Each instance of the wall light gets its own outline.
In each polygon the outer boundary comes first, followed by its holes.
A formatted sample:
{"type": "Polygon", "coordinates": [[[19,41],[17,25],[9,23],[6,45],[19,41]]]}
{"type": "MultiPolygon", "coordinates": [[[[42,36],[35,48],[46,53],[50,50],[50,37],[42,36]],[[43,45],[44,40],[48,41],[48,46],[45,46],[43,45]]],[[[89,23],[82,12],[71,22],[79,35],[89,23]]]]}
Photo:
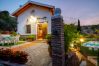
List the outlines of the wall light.
{"type": "Polygon", "coordinates": [[[29,22],[33,23],[34,21],[34,24],[37,20],[37,17],[31,16],[30,15],[29,22]]]}

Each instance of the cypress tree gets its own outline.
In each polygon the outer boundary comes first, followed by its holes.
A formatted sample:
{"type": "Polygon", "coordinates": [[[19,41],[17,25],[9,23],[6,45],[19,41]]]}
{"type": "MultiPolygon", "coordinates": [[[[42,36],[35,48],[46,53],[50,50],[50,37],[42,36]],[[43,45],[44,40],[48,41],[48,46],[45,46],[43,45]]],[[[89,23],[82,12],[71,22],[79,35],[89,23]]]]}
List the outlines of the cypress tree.
{"type": "Polygon", "coordinates": [[[78,18],[78,24],[77,29],[80,33],[81,31],[80,20],[78,18]]]}

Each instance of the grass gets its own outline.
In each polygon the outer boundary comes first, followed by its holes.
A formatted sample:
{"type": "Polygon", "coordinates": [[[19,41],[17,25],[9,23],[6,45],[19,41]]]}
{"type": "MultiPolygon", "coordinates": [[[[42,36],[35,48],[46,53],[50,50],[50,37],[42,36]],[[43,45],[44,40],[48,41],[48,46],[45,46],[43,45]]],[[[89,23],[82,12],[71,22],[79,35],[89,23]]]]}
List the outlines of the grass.
{"type": "Polygon", "coordinates": [[[2,44],[0,42],[0,46],[8,46],[6,47],[17,45],[25,43],[25,41],[20,41],[16,43],[8,43],[10,44],[6,43],[2,44]]]}
{"type": "Polygon", "coordinates": [[[81,46],[80,48],[80,52],[85,55],[88,56],[97,56],[98,52],[98,50],[94,50],[94,49],[91,50],[87,47],[81,46]]]}

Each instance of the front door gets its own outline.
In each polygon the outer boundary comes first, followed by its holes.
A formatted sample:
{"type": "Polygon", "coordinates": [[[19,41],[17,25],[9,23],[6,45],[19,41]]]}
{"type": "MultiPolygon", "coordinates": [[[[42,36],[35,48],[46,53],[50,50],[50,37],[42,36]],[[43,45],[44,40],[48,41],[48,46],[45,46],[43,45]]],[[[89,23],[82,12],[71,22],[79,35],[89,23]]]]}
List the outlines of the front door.
{"type": "Polygon", "coordinates": [[[47,33],[47,30],[48,24],[45,22],[41,23],[38,23],[37,26],[37,39],[40,40],[44,39],[47,33]]]}

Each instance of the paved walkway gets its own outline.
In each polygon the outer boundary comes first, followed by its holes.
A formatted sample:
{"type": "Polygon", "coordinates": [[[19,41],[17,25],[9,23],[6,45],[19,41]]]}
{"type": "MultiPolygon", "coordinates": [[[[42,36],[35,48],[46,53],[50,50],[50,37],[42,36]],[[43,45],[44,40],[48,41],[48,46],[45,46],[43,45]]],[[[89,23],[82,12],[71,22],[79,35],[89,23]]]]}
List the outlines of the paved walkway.
{"type": "Polygon", "coordinates": [[[48,44],[44,41],[33,41],[35,42],[30,42],[23,45],[11,47],[11,49],[15,50],[13,51],[20,50],[27,52],[29,56],[28,57],[29,60],[28,61],[26,65],[27,66],[49,66],[50,62],[51,64],[51,59],[49,55],[48,48],[48,44]]]}

